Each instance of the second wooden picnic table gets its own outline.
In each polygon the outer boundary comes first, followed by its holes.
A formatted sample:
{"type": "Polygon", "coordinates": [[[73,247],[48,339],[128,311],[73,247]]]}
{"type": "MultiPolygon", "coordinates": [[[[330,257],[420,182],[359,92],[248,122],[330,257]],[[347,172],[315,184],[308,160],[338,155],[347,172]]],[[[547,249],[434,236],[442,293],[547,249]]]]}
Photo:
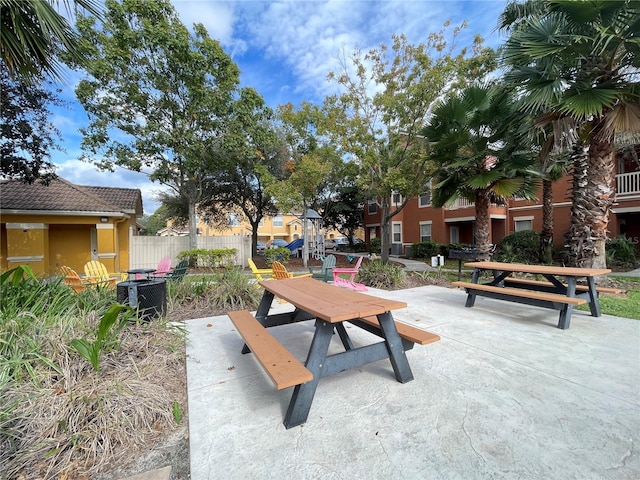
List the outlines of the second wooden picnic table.
{"type": "Polygon", "coordinates": [[[581,268],[483,261],[465,263],[466,267],[474,268],[471,282],[453,282],[453,285],[464,287],[468,294],[466,306],[473,308],[476,296],[482,296],[559,310],[558,329],[569,329],[574,306],[586,303],[590,306],[591,315],[597,317],[602,316],[599,301],[599,291],[606,291],[610,293],[619,293],[618,289],[601,289],[596,286],[595,278],[610,273],[610,269],[581,268]],[[491,271],[494,279],[487,283],[479,283],[481,271],[491,271]],[[514,277],[513,273],[524,273],[542,276],[546,281],[533,279],[514,277]],[[579,278],[586,281],[585,285],[578,285],[579,278]]]}

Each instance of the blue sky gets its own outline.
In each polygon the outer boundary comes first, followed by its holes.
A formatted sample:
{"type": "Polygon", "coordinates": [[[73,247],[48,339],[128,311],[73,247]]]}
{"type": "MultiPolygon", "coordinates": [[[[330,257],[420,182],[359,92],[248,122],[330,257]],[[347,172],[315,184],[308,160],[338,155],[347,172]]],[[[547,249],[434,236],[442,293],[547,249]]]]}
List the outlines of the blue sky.
{"type": "MultiPolygon", "coordinates": [[[[393,34],[405,34],[411,44],[425,43],[429,33],[439,31],[447,19],[456,25],[466,19],[468,26],[457,42],[460,47],[470,45],[475,34],[483,35],[486,45],[497,47],[505,38],[495,30],[498,17],[506,4],[506,0],[484,0],[462,1],[453,0],[373,1],[366,0],[302,1],[252,1],[172,0],[183,23],[190,28],[196,22],[203,23],[212,38],[218,39],[225,50],[241,68],[241,85],[254,87],[272,108],[288,102],[298,105],[302,100],[320,104],[332,87],[325,79],[329,71],[336,69],[338,55],[342,52],[349,54],[358,48],[364,51],[384,44],[389,45],[393,34]]],[[[75,99],[73,90],[82,75],[71,71],[62,87],[62,97],[72,105],[68,110],[55,109],[54,122],[62,133],[62,145],[65,151],[51,154],[59,175],[74,183],[82,185],[102,185],[142,189],[145,215],[152,213],[157,207],[154,196],[163,186],[149,182],[146,175],[120,169],[113,173],[99,171],[92,165],[77,160],[81,154],[79,129],[89,124],[86,115],[75,99]]]]}

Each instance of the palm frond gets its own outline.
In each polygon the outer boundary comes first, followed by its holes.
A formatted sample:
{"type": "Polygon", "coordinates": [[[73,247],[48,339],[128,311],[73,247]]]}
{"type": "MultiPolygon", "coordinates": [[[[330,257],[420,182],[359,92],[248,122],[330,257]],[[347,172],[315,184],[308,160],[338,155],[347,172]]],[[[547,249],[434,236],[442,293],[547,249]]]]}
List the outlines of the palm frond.
{"type": "Polygon", "coordinates": [[[605,120],[605,127],[607,131],[611,131],[633,133],[640,133],[640,103],[619,103],[608,112],[607,112],[605,120]]]}
{"type": "Polygon", "coordinates": [[[619,92],[616,88],[603,85],[599,85],[594,88],[583,90],[573,88],[566,91],[561,105],[559,109],[560,112],[573,117],[580,122],[588,119],[593,116],[599,117],[603,115],[605,111],[613,107],[619,96],[619,92]]]}

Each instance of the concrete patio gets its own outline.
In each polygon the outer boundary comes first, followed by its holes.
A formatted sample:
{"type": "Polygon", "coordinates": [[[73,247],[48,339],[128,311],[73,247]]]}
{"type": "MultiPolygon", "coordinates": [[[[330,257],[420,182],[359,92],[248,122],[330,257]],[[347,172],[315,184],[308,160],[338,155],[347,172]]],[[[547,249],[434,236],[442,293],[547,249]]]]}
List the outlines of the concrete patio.
{"type": "MultiPolygon", "coordinates": [[[[406,352],[416,379],[406,384],[397,383],[387,360],[321,380],[306,424],[286,431],[282,422],[293,388],[278,392],[251,354],[241,355],[242,339],[226,316],[187,321],[187,354],[191,479],[332,479],[355,478],[396,479],[639,479],[640,471],[640,321],[610,316],[594,318],[586,312],[574,311],[569,330],[557,330],[558,312],[478,297],[474,309],[464,308],[465,292],[438,286],[396,291],[369,290],[370,294],[408,302],[409,307],[393,313],[395,318],[441,335],[441,341],[406,352]]],[[[269,329],[296,357],[304,361],[313,333],[312,322],[269,329]]],[[[370,335],[353,326],[348,330],[355,343],[370,341],[370,335]]],[[[338,351],[342,346],[337,337],[330,347],[338,351]]],[[[276,308],[292,309],[288,303],[276,308]]]]}

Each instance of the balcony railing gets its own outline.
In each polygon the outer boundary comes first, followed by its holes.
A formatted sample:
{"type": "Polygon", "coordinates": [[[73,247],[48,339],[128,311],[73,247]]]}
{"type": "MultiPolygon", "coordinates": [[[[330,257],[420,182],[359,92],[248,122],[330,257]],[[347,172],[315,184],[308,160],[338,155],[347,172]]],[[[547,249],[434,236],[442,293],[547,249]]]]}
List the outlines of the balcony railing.
{"type": "Polygon", "coordinates": [[[620,174],[616,175],[616,195],[623,195],[640,194],[640,170],[639,172],[635,172],[620,174]]]}
{"type": "Polygon", "coordinates": [[[474,207],[475,203],[468,200],[467,199],[459,198],[451,205],[447,207],[447,210],[453,210],[470,207],[474,207]]]}

